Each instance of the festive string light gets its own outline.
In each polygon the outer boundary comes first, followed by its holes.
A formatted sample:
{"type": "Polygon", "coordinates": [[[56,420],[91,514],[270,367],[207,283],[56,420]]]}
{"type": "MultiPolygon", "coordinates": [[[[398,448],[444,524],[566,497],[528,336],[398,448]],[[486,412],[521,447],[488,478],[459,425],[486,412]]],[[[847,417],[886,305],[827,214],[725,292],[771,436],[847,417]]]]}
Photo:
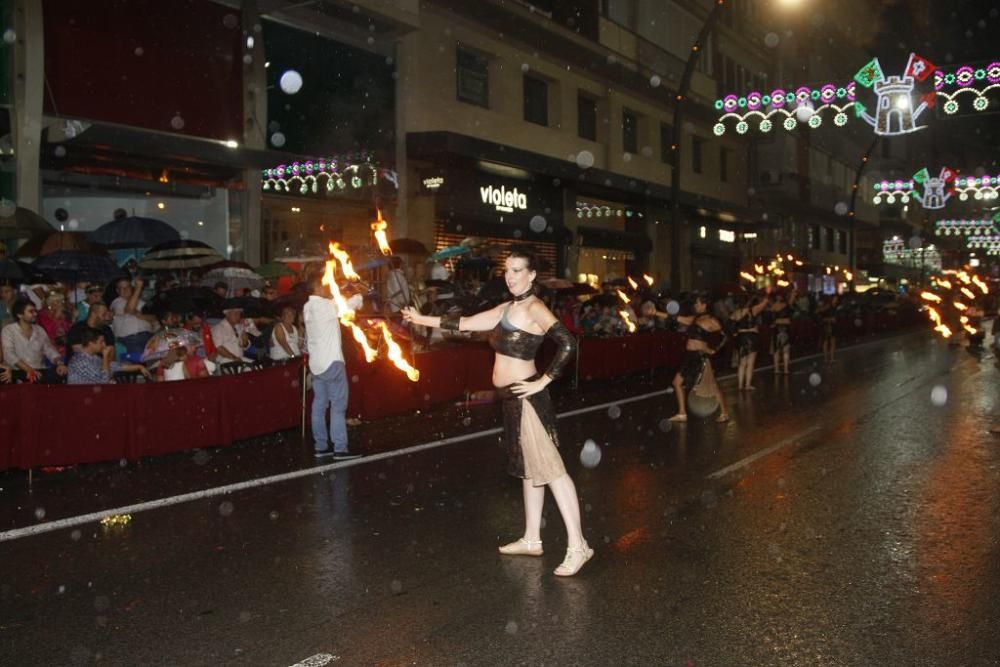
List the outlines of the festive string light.
{"type": "Polygon", "coordinates": [[[294,162],[289,165],[282,164],[262,171],[264,191],[269,190],[291,192],[296,189],[301,194],[318,193],[321,181],[325,182],[325,187],[328,192],[346,190],[349,186],[353,189],[359,189],[365,186],[376,186],[381,180],[388,181],[398,188],[398,179],[395,172],[378,167],[372,155],[363,153],[340,158],[322,158],[315,161],[294,162]]]}

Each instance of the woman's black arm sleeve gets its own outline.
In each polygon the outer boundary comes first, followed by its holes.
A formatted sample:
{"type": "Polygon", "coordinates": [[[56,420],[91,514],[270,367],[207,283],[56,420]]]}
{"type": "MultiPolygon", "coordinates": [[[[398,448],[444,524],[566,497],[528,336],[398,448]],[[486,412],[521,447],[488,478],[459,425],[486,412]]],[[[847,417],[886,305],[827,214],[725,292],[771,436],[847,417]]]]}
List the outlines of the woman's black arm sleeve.
{"type": "Polygon", "coordinates": [[[563,323],[557,321],[548,330],[545,335],[555,341],[557,346],[555,355],[551,364],[544,374],[554,380],[560,378],[571,359],[577,354],[577,341],[563,323]]]}

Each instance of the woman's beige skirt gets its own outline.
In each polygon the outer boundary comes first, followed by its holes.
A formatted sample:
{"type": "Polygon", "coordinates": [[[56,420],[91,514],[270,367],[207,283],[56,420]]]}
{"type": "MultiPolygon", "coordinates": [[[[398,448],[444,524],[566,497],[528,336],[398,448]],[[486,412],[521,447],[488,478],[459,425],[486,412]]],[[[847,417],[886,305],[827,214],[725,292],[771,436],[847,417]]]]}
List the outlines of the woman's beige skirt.
{"type": "MultiPolygon", "coordinates": [[[[498,388],[498,393],[502,399],[504,434],[503,440],[508,456],[508,472],[513,476],[530,480],[535,487],[548,484],[566,473],[558,448],[558,437],[555,412],[547,388],[524,399],[514,395],[509,386],[498,388]]],[[[525,380],[531,381],[540,377],[536,375],[525,380]]]]}
{"type": "Polygon", "coordinates": [[[525,478],[531,481],[534,487],[545,485],[566,474],[565,468],[558,450],[542,424],[531,402],[524,400],[522,407],[520,438],[525,471],[525,478]]]}

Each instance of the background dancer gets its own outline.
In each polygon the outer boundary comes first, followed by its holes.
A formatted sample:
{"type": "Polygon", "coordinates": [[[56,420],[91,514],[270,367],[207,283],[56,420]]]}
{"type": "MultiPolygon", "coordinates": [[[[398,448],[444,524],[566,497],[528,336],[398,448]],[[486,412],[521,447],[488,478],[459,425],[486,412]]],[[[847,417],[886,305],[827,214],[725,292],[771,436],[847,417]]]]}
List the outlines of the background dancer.
{"type": "Polygon", "coordinates": [[[816,313],[820,323],[821,338],[824,361],[829,363],[833,363],[836,347],[836,317],[840,302],[839,296],[835,295],[824,299],[818,308],[816,313]]]}
{"type": "Polygon", "coordinates": [[[719,321],[707,312],[708,304],[705,297],[699,295],[694,302],[694,314],[689,316],[678,316],[676,321],[687,326],[687,336],[686,349],[680,369],[675,375],[672,382],[679,407],[679,412],[669,419],[676,422],[687,422],[687,400],[685,389],[691,390],[696,387],[714,393],[719,403],[721,410],[716,422],[729,422],[730,417],[724,397],[715,380],[710,358],[720,348],[724,345],[726,338],[724,334],[722,342],[715,350],[709,347],[708,338],[711,333],[723,331],[719,321]]]}
{"type": "Polygon", "coordinates": [[[535,294],[536,262],[533,252],[523,249],[512,249],[505,263],[505,281],[513,299],[494,308],[469,317],[448,314],[440,317],[422,315],[412,307],[402,310],[405,321],[413,324],[456,331],[491,331],[489,341],[496,353],[493,371],[493,382],[503,400],[504,431],[509,473],[522,479],[525,515],[524,537],[499,548],[501,555],[541,556],[543,552],[540,531],[546,484],[552,491],[566,527],[568,548],[564,561],[554,572],[557,576],[573,576],[594,554],[583,537],[576,487],[566,471],[557,448],[556,415],[546,386],[560,376],[576,353],[576,340],[535,294]],[[534,364],[535,355],[545,337],[551,337],[557,344],[556,354],[549,369],[540,375],[534,364]]]}
{"type": "Polygon", "coordinates": [[[737,336],[738,364],[738,390],[755,390],[752,383],[759,342],[758,319],[761,313],[769,303],[768,296],[748,295],[743,297],[736,310],[731,314],[730,319],[735,322],[737,336]]]}
{"type": "Polygon", "coordinates": [[[774,371],[776,375],[782,373],[788,376],[789,372],[790,348],[790,327],[791,323],[789,307],[784,295],[778,295],[775,302],[771,307],[770,312],[772,319],[771,352],[773,357],[774,371]]]}

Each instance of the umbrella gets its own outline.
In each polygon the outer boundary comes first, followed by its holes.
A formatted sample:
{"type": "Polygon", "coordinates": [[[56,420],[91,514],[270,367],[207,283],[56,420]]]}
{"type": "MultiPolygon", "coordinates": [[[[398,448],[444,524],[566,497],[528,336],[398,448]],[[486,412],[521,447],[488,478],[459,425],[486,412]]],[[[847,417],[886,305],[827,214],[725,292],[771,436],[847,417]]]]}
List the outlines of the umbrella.
{"type": "Polygon", "coordinates": [[[487,239],[481,237],[477,237],[474,236],[463,239],[459,244],[468,248],[471,248],[483,245],[487,243],[487,239]]]}
{"type": "Polygon", "coordinates": [[[558,278],[549,278],[539,281],[542,285],[550,289],[557,290],[561,290],[573,287],[573,283],[567,280],[558,278]]]}
{"type": "Polygon", "coordinates": [[[268,280],[277,279],[286,276],[292,276],[297,275],[295,271],[289,268],[285,264],[275,261],[257,267],[255,271],[258,275],[268,280]]]}
{"type": "Polygon", "coordinates": [[[359,265],[355,266],[355,270],[370,270],[389,263],[389,258],[383,256],[371,259],[359,265]]]}
{"type": "Polygon", "coordinates": [[[394,253],[401,254],[409,254],[428,255],[429,251],[424,244],[416,240],[408,238],[393,239],[389,243],[390,247],[394,253]]]}
{"type": "Polygon", "coordinates": [[[211,271],[214,270],[232,268],[245,269],[257,273],[249,263],[235,260],[223,260],[207,266],[205,268],[211,271]]]}
{"type": "Polygon", "coordinates": [[[38,258],[59,251],[73,251],[105,255],[106,251],[104,247],[92,241],[86,233],[80,232],[47,232],[33,237],[19,248],[15,255],[19,258],[38,258]]]}
{"type": "Polygon", "coordinates": [[[146,362],[163,358],[169,352],[172,347],[183,346],[193,350],[203,344],[201,337],[198,333],[181,328],[166,328],[153,335],[146,344],[142,356],[142,361],[146,362]]]}
{"type": "Polygon", "coordinates": [[[149,249],[139,264],[142,268],[150,270],[188,269],[209,266],[225,260],[210,245],[201,242],[192,240],[181,240],[162,243],[149,249]]]}
{"type": "Polygon", "coordinates": [[[60,250],[38,258],[33,264],[36,269],[57,280],[69,282],[79,282],[84,281],[107,282],[124,274],[123,270],[119,267],[108,256],[73,250],[60,250]]]}
{"type": "Polygon", "coordinates": [[[264,278],[263,278],[250,269],[235,267],[229,267],[227,268],[217,268],[209,271],[202,277],[201,284],[204,286],[212,286],[218,282],[225,282],[231,290],[240,289],[250,289],[248,290],[260,289],[264,284],[264,278]]]}
{"type": "Polygon", "coordinates": [[[471,248],[461,245],[455,246],[448,246],[437,251],[428,258],[428,261],[435,261],[448,258],[462,255],[470,252],[471,248]]]}
{"type": "Polygon", "coordinates": [[[103,245],[108,248],[118,249],[133,248],[144,248],[167,242],[180,240],[180,234],[171,226],[161,220],[132,216],[111,221],[101,226],[89,235],[92,240],[103,245]]]}
{"type": "Polygon", "coordinates": [[[167,311],[178,313],[197,313],[220,312],[223,299],[216,294],[209,287],[179,287],[157,295],[146,308],[150,312],[160,315],[167,311]]]}
{"type": "Polygon", "coordinates": [[[0,240],[17,239],[26,239],[43,232],[54,232],[54,228],[38,214],[26,208],[17,207],[13,215],[0,217],[0,240]]]}
{"type": "Polygon", "coordinates": [[[0,280],[7,281],[23,281],[25,278],[25,273],[16,261],[8,259],[0,260],[0,280]]]}

